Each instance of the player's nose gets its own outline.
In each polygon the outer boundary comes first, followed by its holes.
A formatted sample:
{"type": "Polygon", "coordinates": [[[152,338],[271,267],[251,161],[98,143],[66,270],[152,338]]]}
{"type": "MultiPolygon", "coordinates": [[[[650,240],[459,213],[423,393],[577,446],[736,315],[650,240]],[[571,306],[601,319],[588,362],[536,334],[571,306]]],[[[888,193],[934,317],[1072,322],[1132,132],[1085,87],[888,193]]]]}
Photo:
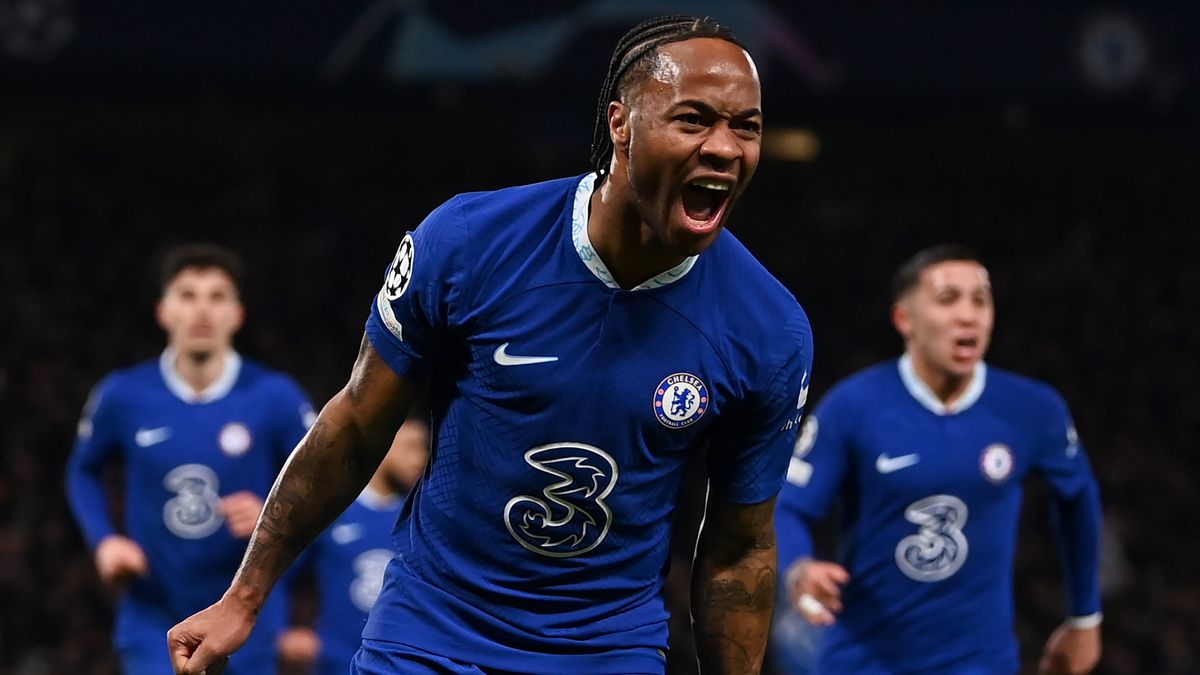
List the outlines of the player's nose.
{"type": "Polygon", "coordinates": [[[710,163],[716,166],[725,166],[739,159],[743,153],[743,148],[733,129],[728,124],[720,123],[713,126],[701,148],[702,158],[706,158],[710,163]]]}

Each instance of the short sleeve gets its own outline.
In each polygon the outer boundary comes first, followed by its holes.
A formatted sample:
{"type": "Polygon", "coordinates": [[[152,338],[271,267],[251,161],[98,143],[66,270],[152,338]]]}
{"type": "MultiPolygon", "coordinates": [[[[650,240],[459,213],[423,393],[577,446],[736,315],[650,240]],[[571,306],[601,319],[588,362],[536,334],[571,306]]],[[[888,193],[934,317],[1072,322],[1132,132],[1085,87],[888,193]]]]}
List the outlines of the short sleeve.
{"type": "Polygon", "coordinates": [[[456,197],[436,209],[415,230],[405,235],[386,273],[382,286],[372,304],[366,326],[367,336],[374,348],[396,373],[402,376],[416,376],[428,371],[430,364],[436,362],[453,339],[463,311],[468,268],[465,249],[468,238],[467,223],[456,197]]]}
{"type": "Polygon", "coordinates": [[[739,403],[727,418],[722,420],[714,436],[709,455],[709,477],[715,491],[729,501],[745,504],[760,503],[778,494],[798,431],[806,400],[812,366],[812,335],[807,321],[799,311],[799,317],[788,324],[784,332],[792,339],[788,355],[765,384],[739,403]]]}

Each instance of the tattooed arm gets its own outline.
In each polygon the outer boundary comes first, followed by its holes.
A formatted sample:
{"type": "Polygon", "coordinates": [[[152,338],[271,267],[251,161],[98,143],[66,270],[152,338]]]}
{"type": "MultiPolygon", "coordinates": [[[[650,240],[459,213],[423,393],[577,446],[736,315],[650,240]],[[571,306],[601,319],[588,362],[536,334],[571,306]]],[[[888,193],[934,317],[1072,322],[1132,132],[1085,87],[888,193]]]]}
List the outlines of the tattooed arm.
{"type": "Polygon", "coordinates": [[[777,561],[776,546],[773,524],[774,498],[758,504],[736,504],[710,493],[692,572],[692,604],[693,628],[702,673],[727,675],[758,674],[762,668],[774,599],[777,561]]]}
{"type": "Polygon", "coordinates": [[[348,384],[329,401],[285,465],[267,499],[241,565],[229,589],[218,602],[174,627],[168,634],[168,644],[175,673],[202,674],[207,668],[218,673],[226,657],[245,642],[271,589],[300,551],[357,497],[387,453],[391,439],[402,422],[411,399],[411,385],[393,372],[364,337],[348,384]]]}

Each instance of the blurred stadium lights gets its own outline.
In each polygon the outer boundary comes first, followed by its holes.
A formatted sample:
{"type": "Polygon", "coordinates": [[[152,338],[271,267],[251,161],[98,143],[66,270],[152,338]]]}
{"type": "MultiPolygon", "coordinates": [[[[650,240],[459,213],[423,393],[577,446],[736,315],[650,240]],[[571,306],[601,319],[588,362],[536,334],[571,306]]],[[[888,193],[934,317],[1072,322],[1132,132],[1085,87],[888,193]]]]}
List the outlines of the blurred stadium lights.
{"type": "Polygon", "coordinates": [[[762,148],[764,157],[771,160],[797,162],[807,162],[815,160],[820,151],[820,139],[813,130],[796,127],[769,129],[764,135],[762,148]]]}
{"type": "Polygon", "coordinates": [[[1099,89],[1107,91],[1124,90],[1140,81],[1145,73],[1149,60],[1149,48],[1145,34],[1141,27],[1128,16],[1118,13],[1102,13],[1092,17],[1083,25],[1078,55],[1080,64],[1088,82],[1099,89]]]}

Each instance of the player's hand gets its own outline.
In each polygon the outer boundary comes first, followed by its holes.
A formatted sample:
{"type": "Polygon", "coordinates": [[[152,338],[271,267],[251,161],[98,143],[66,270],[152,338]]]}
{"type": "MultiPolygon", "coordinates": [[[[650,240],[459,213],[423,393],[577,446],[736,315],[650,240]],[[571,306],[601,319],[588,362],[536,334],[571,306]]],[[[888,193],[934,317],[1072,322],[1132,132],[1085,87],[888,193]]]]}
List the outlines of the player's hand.
{"type": "Polygon", "coordinates": [[[254,625],[255,614],[226,596],[215,604],[181,622],[168,631],[167,640],[171,663],[176,675],[218,675],[223,671],[229,656],[247,640],[254,625]]]}
{"type": "Polygon", "coordinates": [[[836,563],[801,558],[789,571],[786,578],[788,582],[788,598],[801,616],[814,625],[832,625],[835,621],[835,615],[842,612],[841,589],[850,579],[848,572],[836,563]]]}
{"type": "Polygon", "coordinates": [[[1038,668],[1039,675],[1083,675],[1092,671],[1098,663],[1101,653],[1101,635],[1099,626],[1081,629],[1074,628],[1067,624],[1063,624],[1056,629],[1048,640],[1038,668]]]}
{"type": "Polygon", "coordinates": [[[149,566],[144,552],[138,544],[127,537],[114,533],[102,539],[97,546],[94,557],[96,567],[102,583],[112,591],[117,592],[132,578],[146,576],[149,572],[149,566]]]}
{"type": "Polygon", "coordinates": [[[298,626],[289,628],[282,632],[277,641],[277,646],[281,659],[288,663],[301,666],[305,666],[315,662],[320,652],[322,644],[320,639],[312,628],[298,626]]]}
{"type": "Polygon", "coordinates": [[[225,518],[228,529],[235,538],[244,539],[250,537],[261,513],[264,503],[262,499],[252,492],[248,491],[241,491],[229,495],[221,499],[219,503],[220,510],[225,518]]]}

